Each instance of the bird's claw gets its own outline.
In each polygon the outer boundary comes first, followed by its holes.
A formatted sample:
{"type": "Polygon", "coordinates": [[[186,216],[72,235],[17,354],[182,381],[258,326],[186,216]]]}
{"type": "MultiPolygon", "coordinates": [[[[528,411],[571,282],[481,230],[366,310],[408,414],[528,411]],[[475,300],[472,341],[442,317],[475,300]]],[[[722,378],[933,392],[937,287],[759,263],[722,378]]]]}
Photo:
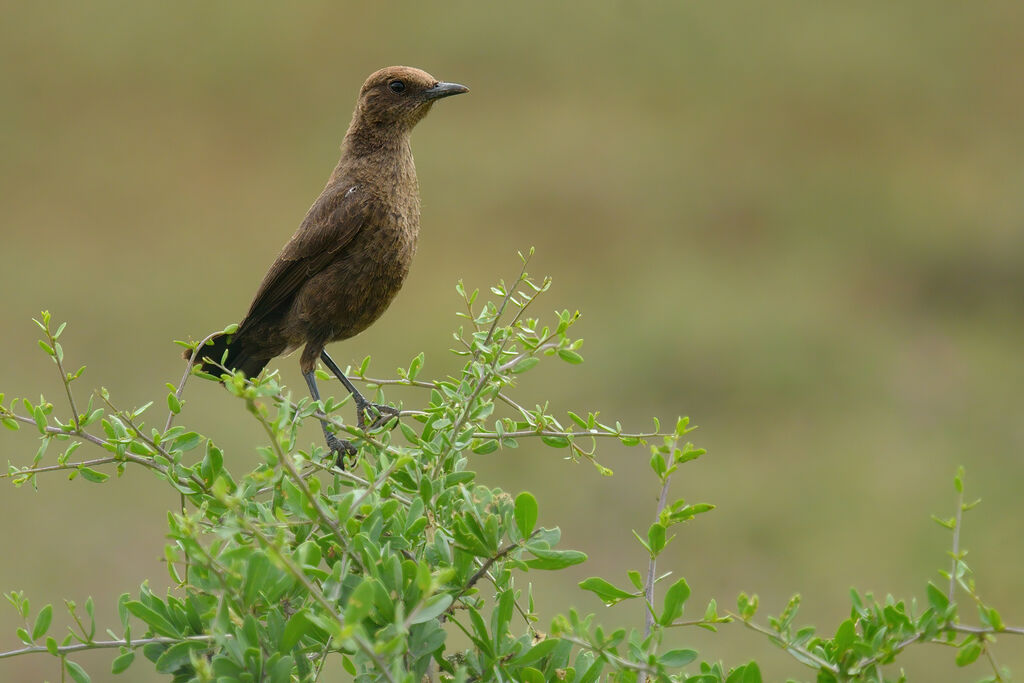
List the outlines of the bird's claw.
{"type": "Polygon", "coordinates": [[[328,433],[326,436],[326,445],[336,457],[336,465],[341,469],[345,469],[345,458],[355,456],[359,450],[349,441],[341,439],[333,434],[328,433]]]}
{"type": "MultiPolygon", "coordinates": [[[[357,406],[357,424],[360,429],[369,430],[377,429],[387,424],[394,417],[400,417],[400,412],[398,409],[388,405],[367,402],[357,406]],[[366,415],[367,411],[373,419],[367,428],[366,421],[366,415]]],[[[392,428],[397,425],[397,420],[392,428]]]]}

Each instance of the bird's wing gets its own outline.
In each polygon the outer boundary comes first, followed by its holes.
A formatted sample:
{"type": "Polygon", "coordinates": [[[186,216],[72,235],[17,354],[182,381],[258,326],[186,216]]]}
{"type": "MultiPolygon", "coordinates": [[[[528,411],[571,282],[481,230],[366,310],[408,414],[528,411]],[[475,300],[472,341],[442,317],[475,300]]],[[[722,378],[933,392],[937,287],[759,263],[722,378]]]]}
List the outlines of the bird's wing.
{"type": "Polygon", "coordinates": [[[366,193],[360,193],[358,184],[321,196],[309,211],[300,227],[286,245],[263,279],[242,326],[247,327],[264,319],[291,302],[304,283],[332,262],[340,250],[344,249],[367,221],[370,211],[366,193]]]}

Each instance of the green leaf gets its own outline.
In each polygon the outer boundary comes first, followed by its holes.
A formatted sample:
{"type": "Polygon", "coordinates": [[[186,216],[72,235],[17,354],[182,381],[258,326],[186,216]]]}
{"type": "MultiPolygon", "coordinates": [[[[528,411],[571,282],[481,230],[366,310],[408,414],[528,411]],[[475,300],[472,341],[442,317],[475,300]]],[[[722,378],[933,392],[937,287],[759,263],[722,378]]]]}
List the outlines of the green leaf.
{"type": "Polygon", "coordinates": [[[551,447],[558,448],[565,448],[569,446],[569,442],[568,437],[552,435],[543,435],[541,438],[542,442],[551,447]]]}
{"type": "Polygon", "coordinates": [[[414,613],[410,618],[409,624],[413,625],[423,623],[435,618],[442,614],[453,602],[453,596],[447,593],[440,593],[427,600],[423,607],[414,613]]]}
{"type": "Polygon", "coordinates": [[[680,578],[667,590],[664,600],[663,611],[658,621],[659,624],[666,626],[672,623],[682,615],[683,609],[686,601],[689,597],[691,592],[685,578],[680,578]]]}
{"type": "Polygon", "coordinates": [[[288,620],[279,641],[278,646],[279,651],[284,653],[290,652],[298,643],[304,635],[311,632],[314,627],[312,623],[306,618],[306,610],[302,609],[291,616],[288,620]]]}
{"type": "Polygon", "coordinates": [[[181,409],[181,401],[177,397],[173,391],[167,395],[167,404],[170,412],[176,415],[180,413],[181,409]]]}
{"type": "Polygon", "coordinates": [[[933,583],[929,582],[926,589],[926,592],[929,604],[940,614],[944,614],[949,605],[949,601],[946,595],[939,589],[933,583]]]}
{"type": "Polygon", "coordinates": [[[32,407],[32,414],[40,434],[45,435],[47,428],[47,420],[43,409],[39,406],[32,407]]]}
{"type": "Polygon", "coordinates": [[[194,641],[183,641],[175,644],[170,647],[159,657],[155,663],[155,668],[158,672],[165,673],[173,673],[190,662],[192,652],[205,650],[209,647],[207,643],[194,641]]]}
{"type": "Polygon", "coordinates": [[[344,619],[345,624],[351,626],[360,622],[370,614],[373,608],[376,590],[375,583],[372,579],[364,579],[356,588],[350,596],[346,605],[344,619]]]}
{"type": "Polygon", "coordinates": [[[752,661],[747,664],[742,683],[762,683],[762,678],[758,663],[752,661]]]}
{"type": "Polygon", "coordinates": [[[698,655],[696,651],[689,649],[679,649],[669,651],[658,657],[659,663],[667,667],[682,667],[691,663],[697,659],[698,655]]]}
{"type": "Polygon", "coordinates": [[[138,601],[129,601],[124,604],[129,612],[147,624],[155,634],[173,638],[178,638],[182,635],[162,615],[138,601]]]}
{"type": "Polygon", "coordinates": [[[511,661],[518,665],[523,665],[537,661],[549,655],[562,641],[557,638],[548,638],[541,641],[511,661]]]}
{"type": "Polygon", "coordinates": [[[520,534],[523,539],[529,538],[536,524],[538,516],[538,505],[534,496],[528,492],[523,491],[516,497],[514,505],[514,517],[520,534]]]}
{"type": "Polygon", "coordinates": [[[78,471],[85,480],[95,483],[102,483],[109,479],[109,475],[98,471],[83,465],[78,467],[78,471]]]}
{"type": "Polygon", "coordinates": [[[637,597],[636,593],[631,593],[619,588],[602,578],[598,577],[589,577],[578,584],[580,588],[594,593],[607,605],[611,605],[620,601],[637,597]]]}
{"type": "Polygon", "coordinates": [[[414,380],[418,377],[419,372],[423,365],[424,361],[424,353],[420,352],[411,362],[408,372],[408,377],[410,380],[414,380]]]}
{"type": "Polygon", "coordinates": [[[561,359],[572,364],[579,364],[583,362],[583,357],[575,351],[563,348],[558,350],[558,354],[561,359]]]}
{"type": "Polygon", "coordinates": [[[855,627],[852,620],[848,619],[841,623],[834,638],[835,654],[837,656],[844,654],[853,644],[856,638],[856,634],[855,627]]]}
{"type": "Polygon", "coordinates": [[[52,620],[52,605],[48,604],[39,611],[32,630],[32,640],[40,638],[47,632],[52,620]]]}
{"type": "Polygon", "coordinates": [[[64,660],[65,667],[68,673],[76,683],[90,683],[91,681],[90,677],[81,666],[74,662],[69,660],[64,660]]]}
{"type": "Polygon", "coordinates": [[[666,544],[666,528],[661,524],[656,522],[649,527],[648,534],[648,546],[652,557],[657,556],[664,548],[666,544]]]}
{"type": "Polygon", "coordinates": [[[521,360],[511,369],[511,373],[518,374],[528,371],[539,363],[539,359],[534,357],[529,357],[521,360]]]}
{"type": "Polygon", "coordinates": [[[58,646],[55,638],[49,636],[46,638],[45,645],[47,650],[51,655],[55,656],[59,656],[58,646]]]}
{"type": "Polygon", "coordinates": [[[194,449],[200,443],[202,436],[195,432],[187,432],[174,440],[170,450],[175,450],[188,451],[194,449]]]}
{"type": "Polygon", "coordinates": [[[271,569],[270,561],[264,553],[256,551],[246,561],[245,579],[242,590],[242,598],[245,604],[250,605],[256,602],[258,594],[263,588],[268,579],[271,569]]]}
{"type": "Polygon", "coordinates": [[[115,658],[112,664],[112,668],[111,670],[113,674],[118,674],[123,672],[128,669],[133,662],[136,654],[132,651],[128,651],[115,658]]]}
{"type": "Polygon", "coordinates": [[[537,669],[530,667],[525,667],[519,671],[519,675],[518,680],[524,683],[546,683],[543,673],[537,669]]]}
{"type": "Polygon", "coordinates": [[[975,640],[968,640],[960,647],[955,660],[957,666],[962,667],[966,666],[976,661],[983,650],[982,645],[975,640]]]}
{"type": "Polygon", "coordinates": [[[533,569],[546,570],[558,570],[570,566],[584,562],[587,558],[585,554],[581,552],[573,550],[554,550],[532,547],[528,545],[527,548],[537,559],[531,559],[526,561],[527,566],[533,569]]]}
{"type": "Polygon", "coordinates": [[[474,453],[482,455],[489,454],[499,449],[499,441],[495,439],[488,439],[480,442],[480,444],[472,449],[474,453]]]}

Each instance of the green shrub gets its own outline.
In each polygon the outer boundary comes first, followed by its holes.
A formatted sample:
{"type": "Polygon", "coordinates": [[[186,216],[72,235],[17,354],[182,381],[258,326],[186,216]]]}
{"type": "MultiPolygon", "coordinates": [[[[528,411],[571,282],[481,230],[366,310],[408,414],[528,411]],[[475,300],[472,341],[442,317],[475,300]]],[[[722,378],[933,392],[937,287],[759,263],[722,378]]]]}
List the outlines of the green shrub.
{"type": "Polygon", "coordinates": [[[457,285],[463,308],[454,351],[466,360],[458,377],[424,380],[422,353],[390,380],[369,377],[368,358],[350,374],[379,395],[394,384],[423,390],[416,408],[369,434],[335,417],[343,402],[293,401],[272,372],[252,382],[235,374],[224,385],[259,424],[259,466],[243,475],[229,470],[226,457],[211,438],[173,424],[183,407],[182,392],[190,373],[165,397],[168,412],[159,429],[143,422],[154,406],[120,410],[103,389],[79,404],[73,391],[85,368],[68,373],[59,339],[64,325],[54,326],[46,311],[37,323],[45,335],[39,344],[61,372],[71,415],[62,419],[49,401],[0,401],[0,419],[7,428],[38,428],[42,445],[28,464],[10,465],[5,477],[20,487],[56,470],[98,485],[132,465],[145,468],[180,494],[182,507],[168,516],[167,566],[174,588],[157,596],[146,585],[119,600],[120,623],[98,638],[91,597],[82,611],[66,601],[74,627],[63,637],[50,633],[52,606],[34,613],[22,592],[6,595],[25,623],[16,633],[24,646],[0,654],[2,658],[46,652],[59,660],[62,675],[80,683],[90,676],[70,658],[84,649],[114,648],[113,673],[128,670],[140,650],[148,665],[178,681],[316,681],[324,667],[341,667],[357,681],[667,681],[751,683],[762,680],[756,661],[731,666],[701,660],[696,650],[663,648],[666,630],[687,627],[711,630],[737,623],[759,632],[814,672],[817,682],[903,680],[894,659],[909,646],[930,641],[956,646],[955,664],[964,666],[983,656],[992,661],[993,680],[1007,680],[990,653],[995,634],[1020,634],[979,598],[959,545],[963,500],[962,473],[955,478],[959,504],[953,518],[938,521],[954,533],[947,588],[928,583],[923,604],[852,593],[851,615],[827,638],[795,623],[799,598],[795,596],[781,614],[757,623],[757,597],[740,594],[735,611],[721,611],[714,600],[700,610],[686,612],[690,590],[684,578],[658,573],[656,562],[678,526],[713,508],[670,497],[671,475],[704,452],[687,441],[688,421],[682,417],[664,431],[656,419],[651,432],[635,433],[593,414],[556,417],[543,403],[532,409],[512,395],[517,377],[550,358],[578,365],[580,342],[568,335],[578,315],[564,311],[548,324],[527,315],[531,306],[551,285],[528,277],[524,268],[517,280],[492,287],[493,301],[457,285]],[[572,609],[541,629],[528,580],[532,572],[561,570],[588,559],[577,551],[560,547],[560,529],[538,527],[538,503],[529,492],[511,493],[479,484],[470,468],[473,456],[530,442],[595,466],[603,476],[612,473],[597,460],[597,446],[605,438],[650,451],[649,465],[660,494],[652,525],[636,534],[639,568],[629,572],[626,586],[593,576],[578,584],[608,604],[638,600],[647,606],[645,621],[628,627],[606,627],[572,609]],[[325,448],[301,449],[297,436],[302,423],[325,420],[359,445],[355,465],[341,471],[325,448]],[[980,626],[961,624],[957,595],[976,605],[980,626]],[[81,444],[99,449],[100,457],[75,458],[81,444]],[[464,647],[449,643],[457,633],[464,647]]]}

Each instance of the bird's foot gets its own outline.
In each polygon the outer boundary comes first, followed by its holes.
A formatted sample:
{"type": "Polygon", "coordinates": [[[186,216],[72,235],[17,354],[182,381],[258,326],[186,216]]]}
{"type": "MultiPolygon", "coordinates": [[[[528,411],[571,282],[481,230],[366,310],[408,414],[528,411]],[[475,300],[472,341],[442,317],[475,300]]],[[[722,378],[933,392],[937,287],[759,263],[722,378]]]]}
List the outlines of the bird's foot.
{"type": "MultiPolygon", "coordinates": [[[[373,403],[368,401],[361,404],[357,404],[357,424],[360,429],[367,429],[371,430],[379,428],[389,423],[395,417],[400,417],[400,412],[398,409],[388,405],[373,403]],[[367,427],[366,422],[367,414],[373,420],[367,427]]],[[[398,424],[396,420],[392,428],[398,424]]]]}
{"type": "Polygon", "coordinates": [[[336,465],[341,469],[345,469],[346,464],[344,460],[348,457],[354,457],[358,451],[356,447],[349,441],[337,437],[336,435],[328,433],[326,435],[326,445],[336,457],[336,465]]]}

